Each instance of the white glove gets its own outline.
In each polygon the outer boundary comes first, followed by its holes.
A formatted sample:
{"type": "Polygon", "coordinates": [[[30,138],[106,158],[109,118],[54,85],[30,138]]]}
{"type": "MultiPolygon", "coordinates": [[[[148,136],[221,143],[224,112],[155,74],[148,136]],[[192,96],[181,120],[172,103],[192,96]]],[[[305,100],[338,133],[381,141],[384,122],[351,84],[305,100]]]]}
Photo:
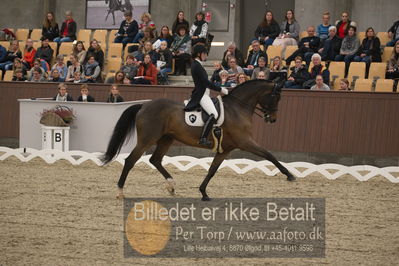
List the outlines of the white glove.
{"type": "Polygon", "coordinates": [[[226,88],[221,88],[221,92],[225,95],[228,95],[228,91],[229,92],[226,88]]]}

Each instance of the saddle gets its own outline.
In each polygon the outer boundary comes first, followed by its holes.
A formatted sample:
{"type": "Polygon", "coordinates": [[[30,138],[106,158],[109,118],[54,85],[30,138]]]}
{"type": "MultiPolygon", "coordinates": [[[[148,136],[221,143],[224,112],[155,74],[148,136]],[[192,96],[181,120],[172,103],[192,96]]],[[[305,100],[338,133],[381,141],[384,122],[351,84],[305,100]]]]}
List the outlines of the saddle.
{"type": "MultiPolygon", "coordinates": [[[[185,121],[188,126],[201,127],[203,127],[206,121],[208,120],[209,116],[202,108],[201,106],[198,106],[195,110],[191,111],[186,111],[185,114],[185,121]]],[[[222,99],[220,95],[215,98],[211,98],[219,115],[217,121],[214,126],[218,127],[222,125],[224,121],[224,107],[222,99]]],[[[184,102],[184,106],[188,105],[189,100],[185,100],[184,102]]]]}

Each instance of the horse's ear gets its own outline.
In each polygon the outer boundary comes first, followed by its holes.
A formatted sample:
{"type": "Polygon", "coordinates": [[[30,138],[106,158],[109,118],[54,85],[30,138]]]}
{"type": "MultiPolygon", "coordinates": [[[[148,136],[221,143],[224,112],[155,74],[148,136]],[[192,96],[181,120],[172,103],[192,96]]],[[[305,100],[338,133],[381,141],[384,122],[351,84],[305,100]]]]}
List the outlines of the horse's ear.
{"type": "Polygon", "coordinates": [[[286,79],[282,77],[279,77],[274,80],[274,88],[273,90],[277,92],[281,93],[283,87],[286,80],[286,79]]]}

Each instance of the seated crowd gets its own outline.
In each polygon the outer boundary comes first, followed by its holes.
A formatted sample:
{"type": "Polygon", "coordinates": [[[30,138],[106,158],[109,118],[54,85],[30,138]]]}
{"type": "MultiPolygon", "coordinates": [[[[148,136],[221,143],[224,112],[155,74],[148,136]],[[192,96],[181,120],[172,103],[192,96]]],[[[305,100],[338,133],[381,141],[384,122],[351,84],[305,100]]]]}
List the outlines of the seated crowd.
{"type": "MultiPolygon", "coordinates": [[[[20,49],[18,40],[11,41],[8,50],[0,44],[0,68],[4,77],[6,71],[13,71],[12,81],[91,83],[104,82],[110,84],[169,84],[168,74],[187,75],[187,68],[191,62],[191,51],[193,46],[207,43],[208,25],[202,12],[197,13],[191,27],[185,18],[183,12],[179,11],[171,28],[164,24],[158,30],[149,13],[142,14],[139,22],[134,19],[130,10],[124,13],[124,18],[115,36],[108,36],[115,43],[122,43],[124,63],[111,74],[106,75],[107,59],[105,45],[95,39],[91,40],[86,50],[84,41],[77,40],[77,25],[72,16],[72,12],[67,11],[60,28],[56,22],[54,14],[50,12],[45,16],[42,29],[41,46],[35,49],[33,40],[27,39],[24,48],[20,49]],[[74,42],[72,52],[66,56],[59,52],[63,42],[74,42]],[[56,42],[57,46],[53,49],[49,42],[56,42]]],[[[233,87],[249,79],[259,79],[274,80],[281,77],[286,79],[285,88],[329,90],[334,80],[330,80],[329,65],[335,61],[345,63],[345,76],[340,78],[340,89],[350,90],[352,80],[347,77],[352,62],[364,62],[366,66],[366,79],[371,63],[382,62],[381,47],[393,46],[392,53],[386,67],[386,78],[395,80],[395,87],[399,78],[399,21],[395,22],[388,31],[388,35],[391,40],[383,44],[372,27],[367,28],[364,38],[358,35],[356,22],[351,21],[347,12],[343,12],[341,18],[332,26],[330,22],[330,14],[326,12],[322,14],[322,21],[320,25],[307,27],[306,35],[301,33],[299,22],[295,19],[294,10],[288,10],[282,23],[275,21],[272,11],[267,11],[256,29],[246,57],[233,42],[229,42],[220,62],[215,63],[215,68],[211,81],[222,87],[233,87]],[[271,56],[268,51],[273,46],[281,46],[281,54],[271,56]],[[288,46],[297,48],[288,54],[288,46]]],[[[118,94],[113,94],[111,89],[110,102],[122,99],[118,94]]],[[[84,92],[89,94],[86,86],[84,92]]]]}

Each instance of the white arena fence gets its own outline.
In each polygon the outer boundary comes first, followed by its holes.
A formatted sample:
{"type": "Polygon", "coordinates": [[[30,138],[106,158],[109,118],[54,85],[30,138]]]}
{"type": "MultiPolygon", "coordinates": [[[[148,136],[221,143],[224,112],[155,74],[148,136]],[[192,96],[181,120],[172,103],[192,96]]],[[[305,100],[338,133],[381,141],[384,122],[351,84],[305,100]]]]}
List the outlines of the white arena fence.
{"type": "MultiPolygon", "coordinates": [[[[289,171],[297,177],[302,178],[314,174],[319,174],[330,180],[334,180],[344,175],[348,174],[360,181],[366,181],[377,176],[382,176],[394,183],[399,183],[399,167],[388,167],[380,168],[368,165],[346,166],[335,164],[325,164],[317,165],[305,162],[293,162],[289,163],[282,163],[289,171]]],[[[99,166],[102,165],[99,159],[100,153],[90,153],[82,151],[72,151],[64,152],[56,150],[39,150],[28,148],[13,149],[5,147],[0,147],[0,161],[3,161],[10,157],[14,156],[22,162],[28,162],[33,159],[40,158],[50,165],[59,160],[67,160],[73,165],[79,165],[87,161],[91,161],[99,166]]],[[[230,159],[224,161],[219,169],[225,168],[229,168],[238,174],[244,174],[254,169],[262,171],[265,175],[272,176],[276,175],[279,171],[270,161],[256,161],[245,159],[230,159]]],[[[186,171],[194,167],[199,166],[208,170],[213,158],[209,157],[205,158],[197,158],[189,156],[175,156],[173,157],[165,156],[163,160],[163,165],[167,165],[171,164],[181,171],[186,171]]],[[[149,161],[151,155],[143,155],[137,163],[143,162],[155,170],[155,168],[149,161]]],[[[119,154],[115,160],[123,165],[124,160],[129,154],[119,154]]]]}

